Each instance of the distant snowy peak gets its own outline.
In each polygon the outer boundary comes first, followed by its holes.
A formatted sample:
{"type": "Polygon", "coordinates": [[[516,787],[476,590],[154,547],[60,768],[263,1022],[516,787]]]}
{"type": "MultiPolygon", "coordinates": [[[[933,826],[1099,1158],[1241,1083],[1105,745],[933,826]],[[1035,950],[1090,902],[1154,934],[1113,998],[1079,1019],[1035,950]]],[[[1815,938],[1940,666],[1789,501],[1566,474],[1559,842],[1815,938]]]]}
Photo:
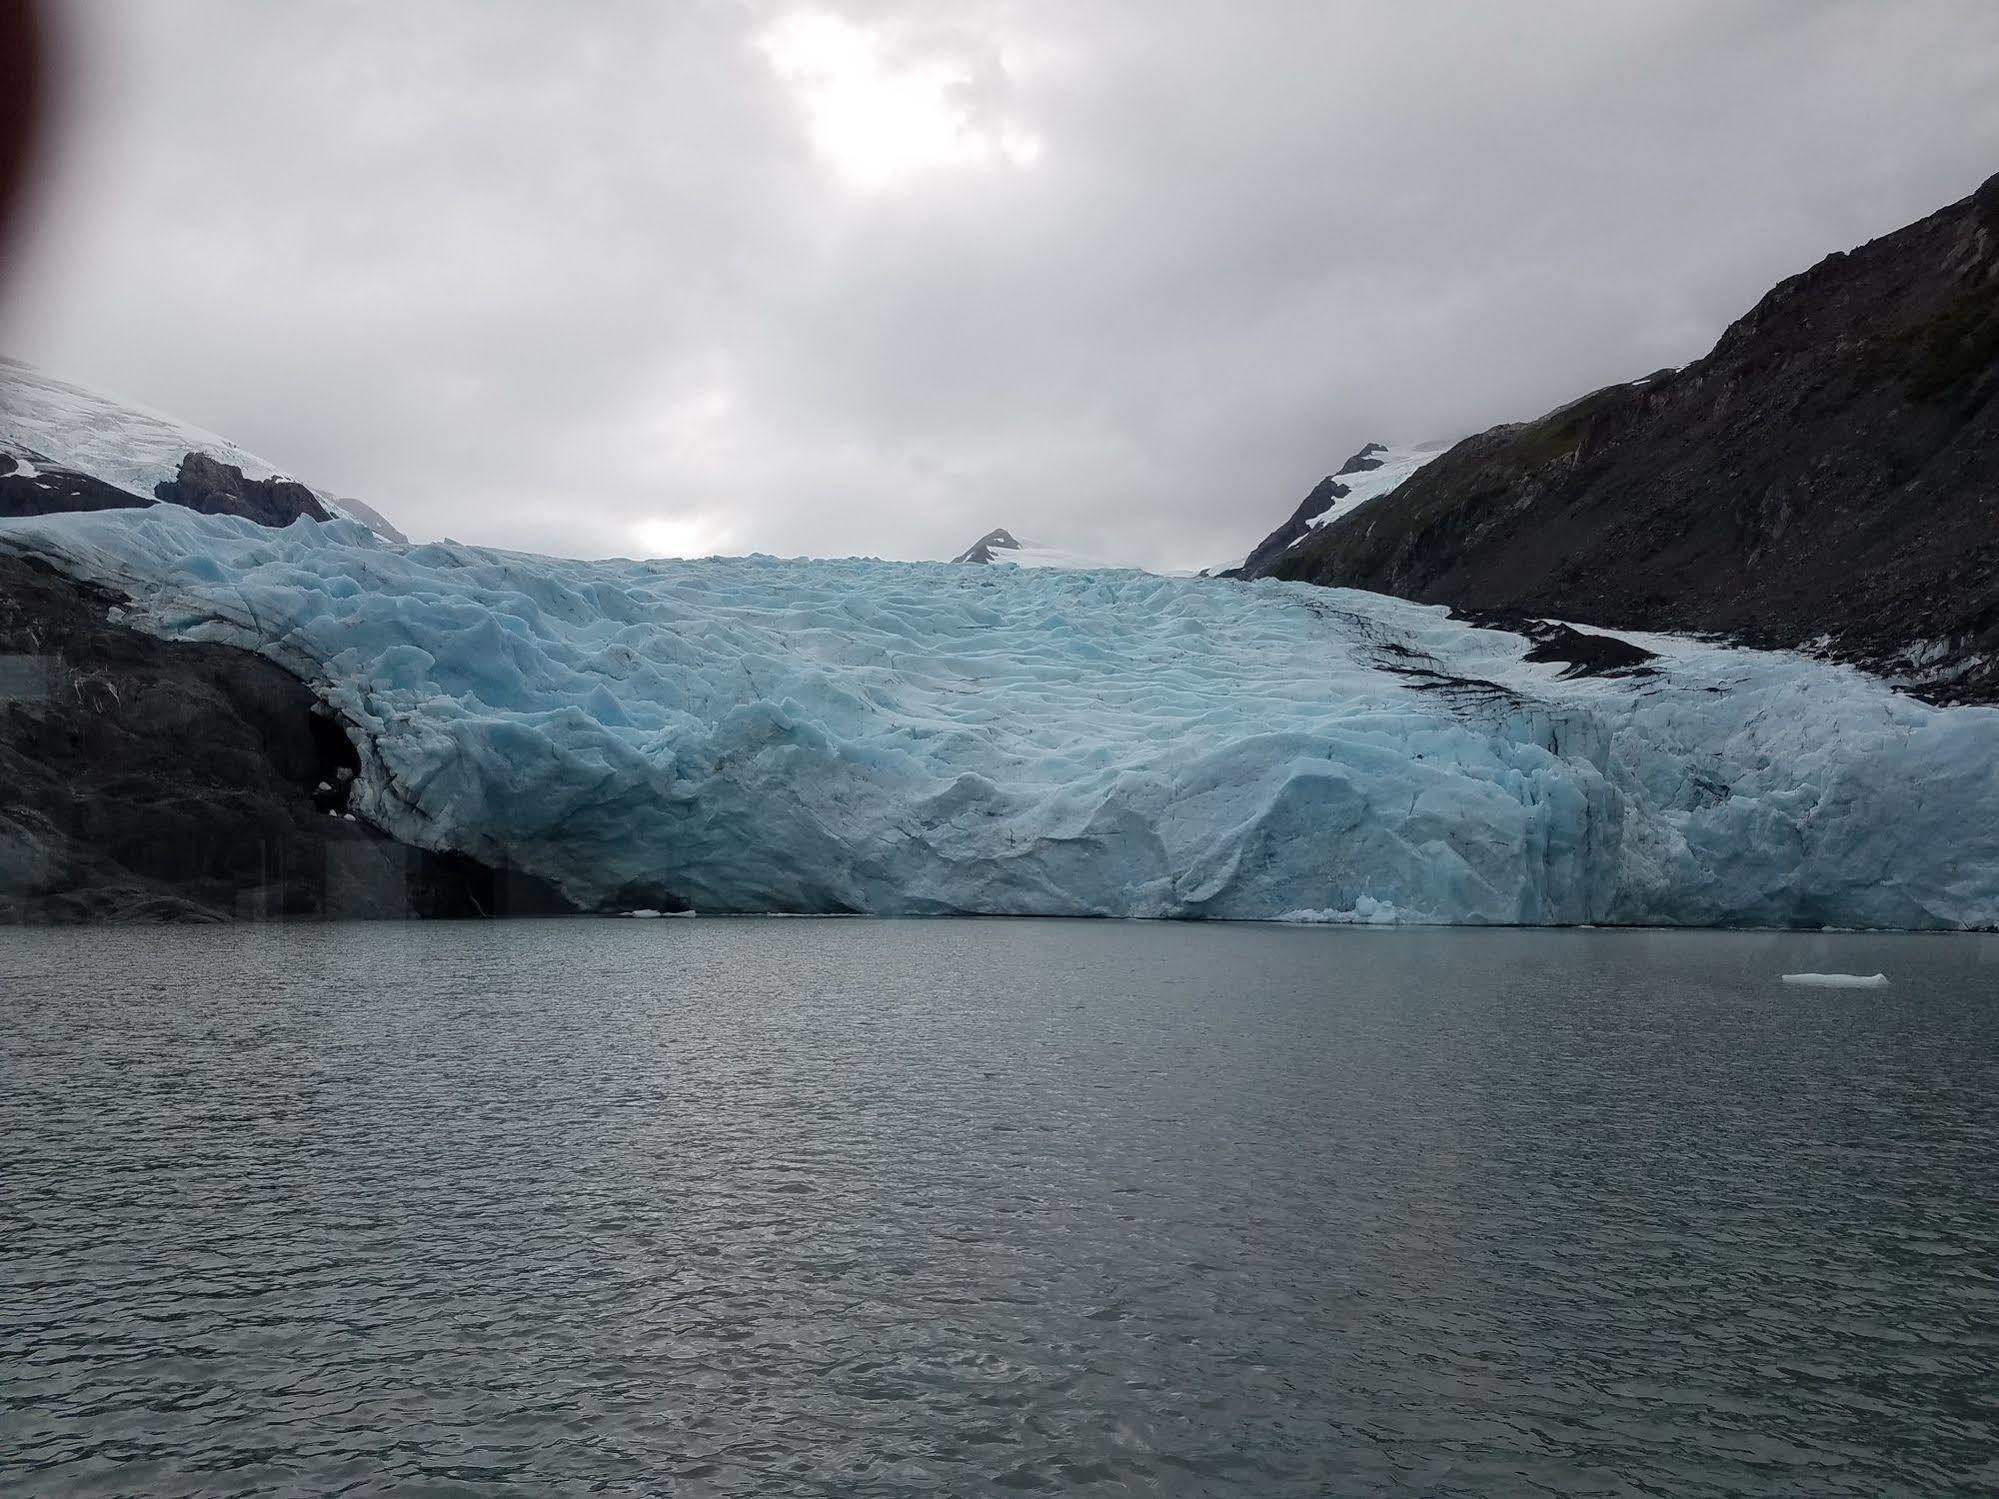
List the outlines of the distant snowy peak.
{"type": "Polygon", "coordinates": [[[1328,524],[1348,514],[1369,501],[1395,489],[1422,466],[1446,451],[1450,443],[1428,443],[1413,447],[1393,447],[1371,440],[1315,486],[1286,522],[1263,539],[1242,558],[1217,572],[1256,576],[1279,557],[1328,524]]]}
{"type": "Polygon", "coordinates": [[[254,508],[295,490],[293,511],[356,520],[386,540],[402,543],[408,539],[371,507],[299,484],[267,461],[219,435],[129,403],[118,402],[47,375],[17,360],[0,357],[0,456],[11,460],[11,469],[0,472],[37,492],[26,496],[48,510],[107,508],[118,505],[121,493],[145,505],[162,499],[215,513],[254,514],[254,508]],[[206,492],[223,496],[220,510],[192,500],[186,468],[190,458],[206,492]]]}
{"type": "Polygon", "coordinates": [[[1051,568],[1075,570],[1095,570],[1131,567],[1131,564],[1118,563],[1061,549],[1045,547],[1022,541],[1005,528],[995,528],[951,560],[955,563],[978,564],[1005,563],[1027,568],[1051,568]]]}
{"type": "Polygon", "coordinates": [[[985,564],[995,561],[997,552],[1013,552],[1022,550],[1022,544],[1004,528],[996,528],[980,538],[964,551],[952,559],[954,563],[966,563],[985,564]]]}

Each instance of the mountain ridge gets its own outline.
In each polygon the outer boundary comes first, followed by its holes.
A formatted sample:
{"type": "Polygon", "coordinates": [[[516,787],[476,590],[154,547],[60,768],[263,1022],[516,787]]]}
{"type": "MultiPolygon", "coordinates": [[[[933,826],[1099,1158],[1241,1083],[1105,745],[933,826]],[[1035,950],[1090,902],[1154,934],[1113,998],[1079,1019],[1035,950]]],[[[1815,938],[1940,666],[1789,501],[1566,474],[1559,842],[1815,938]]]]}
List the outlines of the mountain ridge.
{"type": "Polygon", "coordinates": [[[1216,576],[1254,578],[1270,568],[1279,558],[1320,529],[1385,492],[1390,492],[1413,472],[1445,449],[1445,444],[1427,444],[1403,450],[1370,440],[1312,489],[1285,523],[1270,533],[1238,563],[1218,570],[1216,576]]]}
{"type": "Polygon", "coordinates": [[[404,543],[408,538],[369,505],[307,486],[222,436],[132,403],[123,402],[53,377],[18,359],[0,356],[0,515],[29,515],[80,509],[139,508],[163,501],[213,513],[239,514],[266,524],[285,524],[301,515],[319,521],[335,518],[356,520],[389,542],[404,543]]]}
{"type": "Polygon", "coordinates": [[[1971,194],[1912,224],[1780,281],[1692,364],[1594,391],[1529,422],[1504,424],[1464,440],[1372,503],[1244,570],[1246,574],[1360,588],[1495,615],[1554,617],[1615,628],[1721,634],[1755,646],[1820,650],[1943,702],[1999,699],[1999,175],[1971,194]]]}

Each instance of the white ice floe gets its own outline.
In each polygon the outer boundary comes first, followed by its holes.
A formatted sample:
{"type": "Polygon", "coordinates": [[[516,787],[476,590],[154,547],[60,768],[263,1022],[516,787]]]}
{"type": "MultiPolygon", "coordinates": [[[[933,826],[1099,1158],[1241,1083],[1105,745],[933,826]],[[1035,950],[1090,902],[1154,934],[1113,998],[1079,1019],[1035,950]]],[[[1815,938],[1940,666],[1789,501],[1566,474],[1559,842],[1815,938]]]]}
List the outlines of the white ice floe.
{"type": "Polygon", "coordinates": [[[1782,975],[1782,982],[1795,985],[1835,988],[1873,988],[1886,987],[1890,984],[1885,974],[1859,975],[1840,973],[1796,973],[1782,975]]]}
{"type": "Polygon", "coordinates": [[[1399,917],[1394,905],[1362,894],[1349,909],[1305,909],[1286,912],[1275,918],[1284,923],[1314,925],[1326,924],[1349,925],[1393,925],[1398,923],[1399,917]]]}
{"type": "Polygon", "coordinates": [[[398,838],[542,875],[587,907],[745,911],[969,912],[1469,923],[1657,923],[1880,927],[1999,926],[1999,711],[1929,708],[1845,667],[1658,636],[1633,637],[1662,651],[1651,675],[1565,678],[1560,663],[1527,663],[1521,637],[1452,620],[1441,610],[1359,592],[1100,572],[849,561],[570,561],[449,544],[394,547],[352,522],[268,527],[160,507],[0,521],[0,545],[126,592],[131,624],[168,638],[225,641],[257,650],[307,680],[349,726],[362,758],[350,805],[398,838]]]}

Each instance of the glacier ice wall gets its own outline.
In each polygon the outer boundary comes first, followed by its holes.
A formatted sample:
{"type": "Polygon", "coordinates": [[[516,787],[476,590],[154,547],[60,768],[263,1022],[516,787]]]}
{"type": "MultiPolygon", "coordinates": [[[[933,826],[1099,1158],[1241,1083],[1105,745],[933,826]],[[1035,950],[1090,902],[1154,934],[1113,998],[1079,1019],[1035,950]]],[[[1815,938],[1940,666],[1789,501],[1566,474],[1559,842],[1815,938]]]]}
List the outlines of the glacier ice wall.
{"type": "Polygon", "coordinates": [[[1491,923],[1627,922],[1942,927],[1999,925],[1999,711],[1928,708],[1843,667],[1658,637],[1650,676],[1565,679],[1561,665],[1525,662],[1526,641],[1394,599],[1300,585],[862,561],[570,561],[446,544],[394,547],[349,521],[282,529],[161,507],[0,522],[0,545],[124,592],[133,625],[172,638],[226,641],[260,651],[307,680],[350,726],[364,761],[354,806],[401,839],[532,870],[587,906],[684,901],[701,910],[1033,913],[1491,923]]]}

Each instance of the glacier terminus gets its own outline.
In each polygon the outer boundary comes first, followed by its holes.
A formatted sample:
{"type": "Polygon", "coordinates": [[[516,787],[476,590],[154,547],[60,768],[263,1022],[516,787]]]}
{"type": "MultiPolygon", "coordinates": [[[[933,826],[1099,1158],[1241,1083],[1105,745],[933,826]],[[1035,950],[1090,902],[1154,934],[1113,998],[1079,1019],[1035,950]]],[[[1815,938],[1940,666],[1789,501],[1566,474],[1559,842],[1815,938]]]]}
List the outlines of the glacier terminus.
{"type": "Polygon", "coordinates": [[[259,652],[305,681],[345,727],[361,758],[352,808],[404,842],[528,870],[590,910],[642,906],[720,912],[967,913],[1465,924],[1663,924],[1959,928],[1999,926],[1999,710],[1930,707],[1844,666],[1663,636],[1633,636],[1638,662],[1592,673],[1541,655],[1527,635],[1452,618],[1444,609],[1348,590],[1096,571],[845,560],[574,561],[454,544],[397,545],[351,519],[278,528],[164,506],[0,521],[0,547],[117,593],[129,625],[169,639],[224,642],[259,652]]]}

